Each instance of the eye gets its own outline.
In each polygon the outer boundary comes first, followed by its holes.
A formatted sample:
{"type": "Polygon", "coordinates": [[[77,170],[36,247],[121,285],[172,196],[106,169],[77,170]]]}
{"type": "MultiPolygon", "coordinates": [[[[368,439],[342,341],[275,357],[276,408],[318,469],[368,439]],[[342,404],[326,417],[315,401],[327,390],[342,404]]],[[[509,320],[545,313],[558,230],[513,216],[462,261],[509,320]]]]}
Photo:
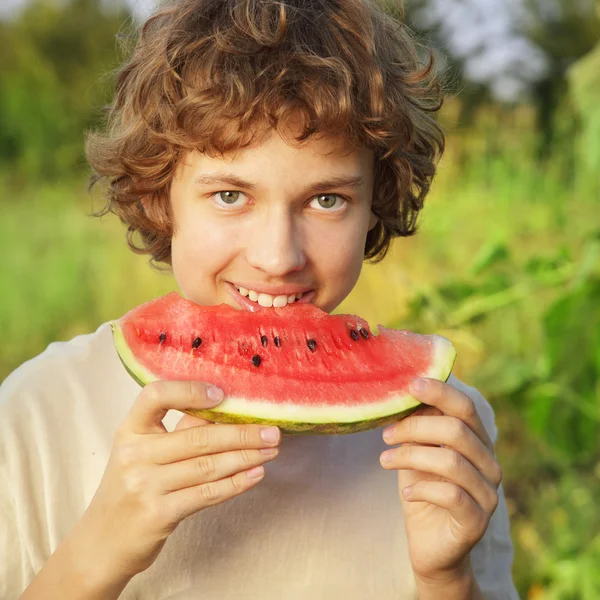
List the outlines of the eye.
{"type": "Polygon", "coordinates": [[[335,212],[333,211],[341,210],[346,204],[346,200],[336,194],[322,194],[312,199],[310,205],[312,208],[323,209],[326,211],[335,212]]]}
{"type": "Polygon", "coordinates": [[[213,201],[219,206],[243,206],[247,202],[247,198],[241,192],[237,191],[226,191],[228,190],[216,192],[212,197],[213,201]]]}

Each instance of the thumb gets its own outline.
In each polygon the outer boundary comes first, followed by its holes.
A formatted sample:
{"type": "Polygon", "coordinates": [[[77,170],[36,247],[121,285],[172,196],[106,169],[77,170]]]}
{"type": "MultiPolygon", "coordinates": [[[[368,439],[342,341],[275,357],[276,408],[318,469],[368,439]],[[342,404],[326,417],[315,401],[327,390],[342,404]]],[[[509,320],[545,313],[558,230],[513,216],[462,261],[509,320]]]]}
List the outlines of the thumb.
{"type": "Polygon", "coordinates": [[[186,429],[210,424],[214,424],[214,422],[205,419],[192,416],[188,414],[184,414],[175,427],[174,431],[182,430],[186,429]]]}

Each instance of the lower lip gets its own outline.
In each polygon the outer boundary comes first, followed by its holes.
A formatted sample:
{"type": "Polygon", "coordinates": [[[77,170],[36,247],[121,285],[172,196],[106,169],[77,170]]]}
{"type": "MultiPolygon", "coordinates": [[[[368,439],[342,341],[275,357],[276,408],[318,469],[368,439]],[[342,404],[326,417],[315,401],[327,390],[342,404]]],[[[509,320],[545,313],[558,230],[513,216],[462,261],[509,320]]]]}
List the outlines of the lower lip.
{"type": "MultiPolygon", "coordinates": [[[[247,297],[240,294],[236,286],[226,281],[226,287],[233,298],[242,309],[252,312],[258,312],[262,310],[268,310],[268,308],[260,306],[257,302],[252,301],[247,297]]],[[[310,303],[314,297],[315,293],[314,289],[304,293],[301,298],[293,303],[303,304],[310,303]]]]}

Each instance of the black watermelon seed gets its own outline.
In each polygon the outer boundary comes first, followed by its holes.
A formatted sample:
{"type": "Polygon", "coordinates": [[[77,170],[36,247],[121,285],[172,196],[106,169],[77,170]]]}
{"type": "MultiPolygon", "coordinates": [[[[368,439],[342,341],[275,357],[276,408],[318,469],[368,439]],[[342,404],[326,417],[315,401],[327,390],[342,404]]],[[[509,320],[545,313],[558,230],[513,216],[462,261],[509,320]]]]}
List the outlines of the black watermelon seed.
{"type": "Polygon", "coordinates": [[[360,335],[366,340],[369,339],[369,332],[366,330],[361,328],[359,331],[360,335]]]}
{"type": "Polygon", "coordinates": [[[353,340],[357,341],[359,338],[359,334],[356,330],[352,329],[351,331],[350,329],[350,334],[353,340]]]}
{"type": "Polygon", "coordinates": [[[261,363],[261,357],[258,355],[254,355],[252,358],[252,362],[255,367],[259,367],[261,363]]]}
{"type": "Polygon", "coordinates": [[[166,337],[166,332],[165,334],[164,332],[160,334],[159,339],[159,343],[161,344],[165,341],[166,337]]]}
{"type": "Polygon", "coordinates": [[[201,345],[202,341],[200,337],[198,337],[193,341],[192,346],[195,349],[199,347],[201,345]]]}
{"type": "Polygon", "coordinates": [[[309,349],[313,352],[315,351],[317,344],[315,340],[314,339],[310,339],[307,341],[307,345],[309,349]]]}
{"type": "Polygon", "coordinates": [[[268,341],[268,339],[266,335],[262,335],[264,336],[261,336],[261,343],[263,347],[267,347],[268,341]]]}
{"type": "Polygon", "coordinates": [[[279,337],[275,336],[274,338],[274,342],[276,347],[280,347],[281,345],[281,341],[279,337]]]}

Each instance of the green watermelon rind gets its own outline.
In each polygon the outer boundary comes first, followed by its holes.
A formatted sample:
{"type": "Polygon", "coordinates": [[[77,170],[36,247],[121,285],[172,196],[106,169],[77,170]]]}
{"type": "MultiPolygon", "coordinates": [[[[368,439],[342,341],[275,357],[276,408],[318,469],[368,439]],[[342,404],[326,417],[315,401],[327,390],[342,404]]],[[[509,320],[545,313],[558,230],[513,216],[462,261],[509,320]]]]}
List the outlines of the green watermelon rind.
{"type": "MultiPolygon", "coordinates": [[[[207,409],[203,410],[191,409],[183,411],[191,415],[224,424],[254,424],[278,426],[284,434],[322,435],[351,434],[382,427],[401,420],[414,412],[422,403],[407,392],[394,393],[379,403],[373,403],[361,408],[337,407],[333,406],[312,408],[286,405],[279,405],[267,402],[248,401],[242,398],[226,397],[216,409],[207,409]],[[285,413],[296,412],[298,418],[286,418],[285,413]]],[[[121,327],[118,321],[112,321],[110,325],[113,335],[115,347],[122,363],[129,374],[142,387],[158,379],[155,375],[139,363],[126,341],[121,327]]],[[[435,348],[433,360],[428,370],[415,376],[447,381],[452,371],[456,357],[456,351],[451,342],[442,336],[430,335],[435,348]]]]}

